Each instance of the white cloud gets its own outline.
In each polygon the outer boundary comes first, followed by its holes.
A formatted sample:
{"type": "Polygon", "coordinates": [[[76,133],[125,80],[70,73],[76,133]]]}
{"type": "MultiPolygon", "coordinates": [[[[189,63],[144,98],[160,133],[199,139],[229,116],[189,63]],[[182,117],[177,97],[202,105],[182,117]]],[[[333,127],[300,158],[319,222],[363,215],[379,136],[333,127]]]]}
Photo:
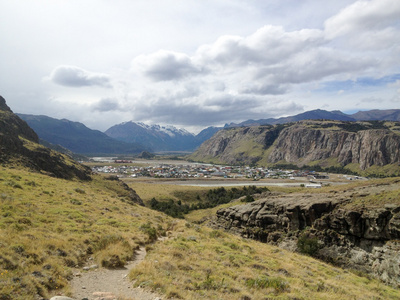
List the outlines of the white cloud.
{"type": "Polygon", "coordinates": [[[137,57],[133,60],[132,67],[135,71],[137,69],[142,72],[148,77],[155,81],[166,81],[175,80],[191,76],[192,75],[201,73],[201,69],[195,66],[190,57],[186,54],[169,51],[161,50],[155,53],[147,55],[141,55],[137,57]]]}
{"type": "Polygon", "coordinates": [[[337,14],[326,20],[325,25],[325,33],[327,38],[331,40],[338,40],[343,39],[343,46],[345,45],[354,49],[377,50],[385,50],[397,44],[396,41],[400,40],[400,35],[399,31],[400,23],[400,1],[394,0],[359,0],[344,9],[337,14]]]}
{"type": "Polygon", "coordinates": [[[345,8],[338,14],[326,20],[325,27],[327,37],[331,39],[343,35],[357,33],[361,31],[370,31],[381,30],[395,23],[399,24],[400,16],[400,2],[396,0],[369,0],[371,1],[360,0],[345,8]]]}
{"type": "Polygon", "coordinates": [[[129,120],[190,126],[203,126],[293,114],[308,109],[327,107],[333,110],[351,109],[358,103],[366,107],[387,109],[398,106],[398,85],[375,85],[367,81],[360,89],[344,83],[365,78],[395,78],[400,69],[400,0],[277,1],[262,1],[216,0],[211,2],[194,0],[142,1],[116,0],[112,2],[88,0],[83,4],[77,0],[63,1],[57,4],[50,0],[25,3],[13,0],[3,0],[0,4],[0,16],[6,30],[0,29],[0,90],[15,112],[42,114],[87,122],[98,128],[129,120]],[[381,102],[360,102],[372,96],[381,102]],[[49,80],[40,80],[47,75],[49,80]]]}
{"type": "Polygon", "coordinates": [[[319,30],[314,30],[304,29],[299,31],[287,32],[280,26],[273,26],[269,25],[259,29],[254,33],[246,37],[234,36],[222,36],[214,44],[201,46],[198,50],[197,59],[207,64],[220,64],[224,66],[238,66],[243,67],[255,65],[272,65],[289,58],[293,55],[310,47],[323,43],[323,33],[319,30]]]}
{"type": "Polygon", "coordinates": [[[99,73],[95,73],[87,71],[81,68],[74,66],[62,65],[55,68],[50,75],[50,80],[57,84],[64,86],[72,87],[95,86],[99,86],[109,88],[111,87],[110,80],[109,76],[105,74],[99,73]]]}
{"type": "Polygon", "coordinates": [[[227,95],[225,94],[215,95],[208,97],[205,96],[182,101],[177,94],[171,94],[166,97],[160,97],[147,102],[140,99],[133,100],[128,106],[132,108],[135,120],[155,123],[170,124],[172,119],[174,123],[186,126],[194,125],[201,126],[221,125],[224,123],[236,122],[244,120],[243,116],[251,116],[256,119],[266,118],[289,113],[295,113],[302,111],[303,107],[295,102],[290,100],[269,98],[267,99],[257,96],[227,95]]]}

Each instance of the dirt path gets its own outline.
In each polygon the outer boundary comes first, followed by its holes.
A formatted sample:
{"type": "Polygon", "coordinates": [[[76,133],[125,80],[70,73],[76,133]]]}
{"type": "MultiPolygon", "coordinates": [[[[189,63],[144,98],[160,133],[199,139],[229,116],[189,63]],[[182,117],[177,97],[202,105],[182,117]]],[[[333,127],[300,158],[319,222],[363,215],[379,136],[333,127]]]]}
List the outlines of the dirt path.
{"type": "Polygon", "coordinates": [[[141,247],[136,253],[135,259],[127,264],[123,269],[112,270],[100,268],[88,271],[77,270],[71,283],[73,298],[79,300],[83,299],[94,300],[124,299],[125,300],[161,300],[162,298],[157,294],[145,291],[141,288],[133,288],[128,276],[130,270],[143,261],[146,255],[146,251],[144,247],[141,247]]]}

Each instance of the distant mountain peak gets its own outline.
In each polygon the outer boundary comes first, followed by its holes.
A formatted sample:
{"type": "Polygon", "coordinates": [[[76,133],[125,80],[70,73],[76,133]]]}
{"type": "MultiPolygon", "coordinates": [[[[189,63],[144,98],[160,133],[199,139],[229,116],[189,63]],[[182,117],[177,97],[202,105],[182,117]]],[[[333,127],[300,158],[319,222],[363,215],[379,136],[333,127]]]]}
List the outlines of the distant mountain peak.
{"type": "Polygon", "coordinates": [[[163,125],[155,124],[149,125],[142,122],[137,122],[132,121],[114,125],[104,132],[109,136],[118,140],[126,142],[134,142],[149,146],[156,151],[192,151],[204,141],[202,140],[198,140],[195,135],[184,129],[180,129],[172,125],[163,125]]]}
{"type": "Polygon", "coordinates": [[[38,134],[40,138],[54,145],[60,145],[76,153],[85,154],[134,154],[149,149],[137,144],[127,144],[111,138],[105,134],[97,130],[93,130],[78,122],[74,122],[67,119],[57,119],[45,116],[18,114],[18,116],[27,122],[38,134]]]}

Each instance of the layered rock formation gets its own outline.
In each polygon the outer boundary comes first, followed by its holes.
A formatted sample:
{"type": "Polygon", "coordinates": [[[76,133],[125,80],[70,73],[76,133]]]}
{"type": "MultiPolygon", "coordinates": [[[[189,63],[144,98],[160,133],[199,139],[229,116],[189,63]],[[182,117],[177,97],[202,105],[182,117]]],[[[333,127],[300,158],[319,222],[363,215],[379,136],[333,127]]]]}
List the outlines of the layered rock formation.
{"type": "Polygon", "coordinates": [[[324,160],[333,157],[342,165],[347,165],[353,163],[359,165],[360,169],[364,170],[374,165],[381,166],[400,162],[400,136],[397,134],[387,129],[376,129],[360,130],[356,132],[333,130],[315,129],[309,128],[300,123],[283,130],[277,139],[274,149],[268,157],[268,162],[275,163],[283,160],[291,163],[300,162],[304,165],[314,161],[324,160]]]}
{"type": "MultiPolygon", "coordinates": [[[[221,209],[217,212],[217,220],[212,225],[244,236],[273,244],[296,251],[298,238],[305,235],[309,237],[318,239],[319,249],[315,256],[341,266],[362,271],[375,276],[392,285],[400,285],[400,251],[400,206],[388,204],[384,207],[352,207],[346,204],[351,202],[353,198],[366,196],[365,190],[355,190],[339,193],[298,194],[289,196],[275,195],[270,195],[265,198],[252,203],[221,209]]],[[[391,187],[384,188],[398,188],[398,183],[394,183],[391,187]]]]}
{"type": "Polygon", "coordinates": [[[337,166],[358,165],[359,170],[364,170],[374,166],[385,166],[390,164],[399,167],[400,159],[400,123],[375,121],[367,122],[316,121],[309,120],[286,125],[266,126],[245,127],[221,130],[209,140],[202,144],[200,148],[190,157],[194,160],[210,161],[218,163],[235,164],[243,163],[248,164],[255,163],[269,165],[278,163],[295,164],[299,166],[311,164],[318,164],[324,167],[331,166],[337,166]]]}

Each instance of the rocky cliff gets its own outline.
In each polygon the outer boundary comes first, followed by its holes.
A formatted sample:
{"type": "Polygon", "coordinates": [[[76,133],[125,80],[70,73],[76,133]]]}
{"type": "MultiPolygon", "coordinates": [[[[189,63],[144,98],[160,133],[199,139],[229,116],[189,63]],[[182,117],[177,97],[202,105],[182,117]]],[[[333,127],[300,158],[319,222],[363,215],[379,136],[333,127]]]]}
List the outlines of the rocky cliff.
{"type": "Polygon", "coordinates": [[[389,185],[371,187],[369,190],[364,187],[352,189],[348,191],[320,193],[285,195],[271,195],[252,203],[221,209],[217,212],[217,218],[213,226],[225,229],[248,238],[251,238],[270,243],[293,250],[298,248],[298,240],[302,237],[311,240],[315,238],[318,242],[318,247],[313,255],[340,266],[359,270],[375,276],[392,285],[400,286],[400,242],[400,206],[398,201],[374,206],[350,205],[355,201],[371,194],[377,198],[392,190],[399,192],[399,181],[395,180],[389,185]]]}
{"type": "Polygon", "coordinates": [[[285,125],[245,127],[222,130],[218,132],[209,140],[202,144],[198,150],[190,158],[201,161],[210,161],[218,163],[236,164],[243,163],[249,164],[256,163],[260,165],[287,164],[294,164],[301,166],[312,164],[317,164],[323,167],[334,166],[344,167],[349,166],[357,166],[359,170],[365,170],[373,166],[379,166],[394,165],[399,173],[400,153],[400,123],[375,121],[365,122],[319,121],[307,120],[285,125]]]}
{"type": "Polygon", "coordinates": [[[22,165],[34,170],[46,173],[61,178],[70,179],[74,177],[85,180],[91,180],[90,176],[91,172],[89,168],[77,163],[65,155],[62,154],[40,145],[38,136],[27,124],[11,111],[4,99],[0,95],[0,163],[9,164],[22,165]]]}

